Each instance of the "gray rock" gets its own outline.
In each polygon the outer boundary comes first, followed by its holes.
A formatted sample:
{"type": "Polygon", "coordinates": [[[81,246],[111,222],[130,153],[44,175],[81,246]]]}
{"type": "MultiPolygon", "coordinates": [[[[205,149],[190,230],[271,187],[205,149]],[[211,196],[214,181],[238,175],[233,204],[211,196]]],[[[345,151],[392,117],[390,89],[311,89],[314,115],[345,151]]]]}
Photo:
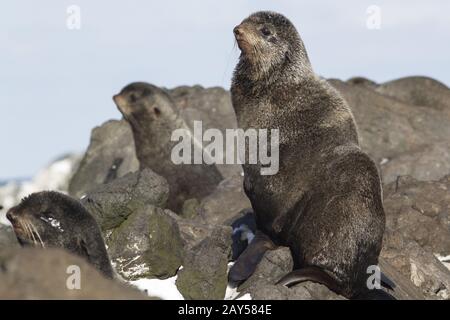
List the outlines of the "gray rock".
{"type": "Polygon", "coordinates": [[[48,249],[25,248],[19,249],[0,250],[0,298],[5,299],[109,299],[146,299],[144,295],[137,290],[123,283],[104,278],[96,269],[83,259],[60,249],[48,249]],[[77,284],[70,278],[75,276],[78,267],[80,272],[80,289],[72,289],[67,286],[77,284]]]}
{"type": "Polygon", "coordinates": [[[339,91],[348,103],[352,110],[359,129],[362,148],[378,163],[381,170],[383,181],[387,183],[394,181],[398,175],[408,174],[420,179],[439,179],[450,172],[450,154],[449,150],[450,142],[450,113],[443,108],[437,108],[421,105],[413,105],[406,98],[402,100],[388,95],[380,89],[383,85],[375,86],[347,83],[337,80],[328,81],[339,91]]]}
{"type": "Polygon", "coordinates": [[[136,210],[117,228],[113,232],[108,243],[109,254],[117,272],[127,280],[134,280],[145,277],[147,278],[152,277],[163,279],[174,276],[181,265],[183,252],[183,244],[177,224],[173,217],[169,215],[162,209],[149,205],[136,210]]]}
{"type": "Polygon", "coordinates": [[[150,84],[142,83],[134,83],[123,89],[120,94],[115,96],[115,100],[121,113],[131,126],[136,148],[136,153],[141,169],[149,168],[166,178],[170,186],[170,190],[167,208],[180,214],[184,201],[194,198],[200,200],[211,193],[223,178],[214,164],[208,165],[204,163],[194,164],[194,154],[203,154],[204,148],[201,144],[201,139],[196,143],[191,143],[191,134],[188,126],[177,110],[173,101],[166,91],[150,84]],[[173,132],[180,132],[184,133],[183,139],[189,146],[191,150],[175,151],[181,142],[172,140],[173,132]],[[182,153],[190,159],[184,159],[188,163],[174,163],[173,154],[178,154],[182,153]],[[137,101],[127,98],[132,94],[138,96],[137,101]]]}
{"type": "Polygon", "coordinates": [[[423,295],[430,299],[450,299],[450,271],[430,252],[425,251],[418,243],[405,237],[399,232],[394,232],[387,228],[383,241],[383,248],[380,257],[413,283],[416,287],[420,288],[423,295]]]}
{"type": "Polygon", "coordinates": [[[391,97],[406,103],[418,106],[426,106],[450,114],[450,91],[448,87],[442,83],[430,78],[417,76],[415,77],[406,77],[384,83],[377,87],[376,91],[380,93],[391,97]]]}
{"type": "MultiPolygon", "coordinates": [[[[202,121],[203,127],[203,131],[212,128],[220,130],[225,137],[225,129],[232,129],[237,127],[237,123],[235,113],[231,101],[230,93],[222,88],[217,87],[205,88],[197,85],[192,87],[182,86],[168,91],[181,115],[188,125],[192,130],[194,121],[202,121]]],[[[241,173],[242,169],[240,165],[216,165],[225,179],[241,173]]]]}
{"type": "Polygon", "coordinates": [[[236,176],[222,181],[217,187],[214,192],[202,200],[198,209],[199,215],[204,222],[208,224],[219,225],[224,223],[234,217],[244,209],[251,208],[251,204],[248,198],[244,193],[242,179],[236,176]]]}
{"type": "Polygon", "coordinates": [[[17,240],[12,227],[0,223],[0,250],[4,248],[10,248],[19,247],[19,244],[17,240]]]}
{"type": "Polygon", "coordinates": [[[384,204],[387,220],[387,224],[393,232],[400,234],[406,238],[415,241],[428,252],[445,256],[450,255],[450,176],[446,176],[439,181],[420,181],[408,176],[398,178],[398,179],[384,188],[384,204]]]}
{"type": "Polygon", "coordinates": [[[167,200],[169,189],[166,180],[149,169],[144,170],[128,174],[107,184],[100,185],[87,194],[81,201],[82,203],[97,220],[103,232],[107,235],[107,231],[118,227],[130,214],[147,205],[154,205],[158,207],[164,207],[167,200]]]}
{"type": "Polygon", "coordinates": [[[183,268],[178,274],[176,284],[183,297],[188,300],[199,299],[215,300],[224,298],[227,285],[227,266],[231,252],[231,227],[216,227],[210,236],[205,239],[186,254],[183,264],[183,268]]]}
{"type": "Polygon", "coordinates": [[[92,130],[91,139],[89,146],[83,158],[77,171],[71,179],[69,187],[69,193],[73,196],[78,198],[99,185],[110,182],[115,179],[123,176],[130,172],[135,172],[139,167],[139,163],[136,156],[135,147],[131,128],[125,120],[111,120],[92,130]]]}
{"type": "Polygon", "coordinates": [[[176,222],[180,231],[180,235],[184,243],[185,251],[189,251],[196,246],[206,238],[210,236],[214,230],[215,226],[203,223],[190,219],[186,219],[179,216],[169,210],[165,210],[167,214],[172,216],[176,222]]]}
{"type": "Polygon", "coordinates": [[[274,284],[281,278],[288,273],[292,271],[293,265],[292,257],[289,248],[284,247],[280,247],[274,250],[267,251],[261,261],[258,265],[255,273],[238,288],[241,296],[249,292],[253,300],[341,300],[345,298],[333,292],[323,285],[311,282],[307,282],[301,283],[290,288],[274,284]]]}
{"type": "Polygon", "coordinates": [[[261,283],[273,285],[285,275],[293,270],[293,260],[291,254],[290,249],[286,247],[280,247],[274,250],[270,250],[265,253],[261,261],[258,265],[254,273],[244,283],[239,286],[238,291],[242,293],[250,292],[253,297],[252,289],[256,284],[261,283]]]}

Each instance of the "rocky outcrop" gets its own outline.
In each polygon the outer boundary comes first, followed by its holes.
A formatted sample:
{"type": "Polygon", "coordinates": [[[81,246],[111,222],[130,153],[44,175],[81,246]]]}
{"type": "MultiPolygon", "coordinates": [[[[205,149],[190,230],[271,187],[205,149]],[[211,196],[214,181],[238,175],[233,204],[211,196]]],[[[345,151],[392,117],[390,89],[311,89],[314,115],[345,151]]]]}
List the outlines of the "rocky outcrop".
{"type": "Polygon", "coordinates": [[[183,264],[183,269],[178,273],[177,286],[184,298],[189,300],[196,299],[213,300],[220,299],[224,299],[227,286],[227,266],[231,253],[231,227],[217,227],[212,231],[211,235],[187,252],[183,264]]]}
{"type": "Polygon", "coordinates": [[[113,231],[108,242],[108,250],[117,272],[127,280],[135,280],[141,278],[154,278],[165,279],[174,276],[182,263],[183,251],[183,244],[178,227],[175,220],[162,209],[149,205],[141,208],[135,211],[118,227],[113,231]]]}
{"type": "Polygon", "coordinates": [[[6,225],[0,224],[0,250],[6,248],[10,248],[19,247],[17,240],[12,227],[6,225]]]}
{"type": "Polygon", "coordinates": [[[384,204],[387,220],[387,224],[393,233],[400,234],[407,239],[413,240],[419,244],[422,248],[428,252],[444,256],[450,255],[450,175],[438,181],[420,181],[408,176],[404,177],[400,177],[394,182],[384,188],[384,204]]]}
{"type": "Polygon", "coordinates": [[[110,182],[131,172],[137,171],[139,167],[139,163],[136,156],[135,147],[131,129],[128,123],[124,120],[111,120],[92,130],[90,143],[88,147],[77,171],[74,175],[70,182],[69,189],[69,194],[75,197],[79,198],[97,186],[110,182]]]}
{"type": "Polygon", "coordinates": [[[67,193],[69,182],[71,178],[77,169],[80,161],[80,156],[77,154],[68,154],[58,158],[40,170],[32,179],[12,181],[7,182],[0,186],[0,223],[9,224],[5,216],[7,210],[16,205],[25,197],[32,193],[44,190],[52,190],[67,193]]]}
{"type": "Polygon", "coordinates": [[[119,226],[130,214],[147,205],[154,205],[158,207],[164,207],[168,197],[169,187],[165,179],[149,169],[145,169],[142,171],[138,171],[134,173],[130,173],[110,183],[101,185],[94,189],[82,198],[81,202],[96,219],[104,233],[108,234],[107,230],[111,230],[119,226]]]}
{"type": "Polygon", "coordinates": [[[7,299],[122,299],[146,299],[145,295],[125,284],[104,278],[99,272],[83,259],[59,249],[16,249],[0,250],[0,299],[7,299]]]}

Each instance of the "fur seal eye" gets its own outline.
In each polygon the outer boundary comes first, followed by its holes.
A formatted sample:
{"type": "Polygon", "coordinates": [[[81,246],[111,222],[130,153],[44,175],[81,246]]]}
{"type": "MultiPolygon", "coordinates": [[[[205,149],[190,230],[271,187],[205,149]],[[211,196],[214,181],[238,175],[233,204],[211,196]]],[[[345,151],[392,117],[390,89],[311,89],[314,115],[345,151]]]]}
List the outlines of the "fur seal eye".
{"type": "Polygon", "coordinates": [[[271,31],[268,29],[270,28],[264,27],[260,30],[261,32],[264,36],[268,36],[271,35],[271,31]]]}
{"type": "Polygon", "coordinates": [[[137,98],[135,94],[131,94],[129,97],[130,102],[134,103],[135,102],[137,101],[137,98]]]}
{"type": "Polygon", "coordinates": [[[155,107],[154,110],[155,113],[158,117],[161,113],[161,112],[159,108],[155,107]]]}

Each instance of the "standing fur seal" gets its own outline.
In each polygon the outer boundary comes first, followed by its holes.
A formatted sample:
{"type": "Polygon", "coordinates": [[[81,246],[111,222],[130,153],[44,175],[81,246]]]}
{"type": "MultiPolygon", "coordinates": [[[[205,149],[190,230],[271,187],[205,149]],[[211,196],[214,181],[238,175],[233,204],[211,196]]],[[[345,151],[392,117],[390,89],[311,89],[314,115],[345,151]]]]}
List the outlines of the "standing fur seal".
{"type": "Polygon", "coordinates": [[[98,269],[106,278],[113,278],[114,274],[99,227],[95,220],[91,215],[79,202],[72,198],[63,194],[55,192],[39,192],[31,195],[22,200],[20,204],[12,208],[8,211],[6,216],[13,226],[17,239],[22,246],[35,245],[45,247],[57,247],[65,249],[84,258],[98,269]]]}
{"type": "MultiPolygon", "coordinates": [[[[367,269],[370,265],[377,265],[385,226],[380,179],[375,163],[359,148],[357,130],[352,113],[343,98],[325,81],[320,79],[313,71],[303,43],[294,25],[282,15],[274,12],[258,12],[251,15],[233,30],[241,53],[240,58],[235,70],[231,86],[232,102],[236,112],[239,127],[245,129],[280,129],[279,154],[279,172],[275,175],[260,175],[260,165],[244,165],[244,189],[252,204],[256,217],[257,228],[268,236],[276,244],[290,247],[296,270],[278,282],[288,286],[307,280],[316,281],[349,298],[355,298],[366,291],[367,269]]],[[[238,260],[235,265],[237,270],[250,259],[238,260]]],[[[259,251],[250,245],[247,250],[259,251]]],[[[238,271],[230,273],[238,278],[238,271]]],[[[261,240],[254,245],[261,246],[261,240]]]]}
{"type": "Polygon", "coordinates": [[[180,214],[184,201],[193,198],[200,200],[212,192],[223,178],[215,165],[197,164],[174,164],[171,160],[172,147],[178,142],[171,141],[171,136],[174,130],[182,128],[190,132],[189,128],[185,122],[179,115],[170,96],[166,92],[155,86],[146,83],[138,82],[129,85],[122,89],[120,93],[114,96],[113,100],[124,117],[131,125],[136,145],[136,152],[140,165],[140,169],[149,168],[166,178],[170,186],[170,191],[168,203],[168,208],[180,214]]]}

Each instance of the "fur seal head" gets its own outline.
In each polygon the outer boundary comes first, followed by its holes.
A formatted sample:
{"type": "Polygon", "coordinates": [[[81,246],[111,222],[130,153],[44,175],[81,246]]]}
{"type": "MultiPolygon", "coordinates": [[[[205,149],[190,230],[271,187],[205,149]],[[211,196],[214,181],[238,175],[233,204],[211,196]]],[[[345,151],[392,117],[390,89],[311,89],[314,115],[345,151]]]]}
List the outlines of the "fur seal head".
{"type": "Polygon", "coordinates": [[[72,198],[60,193],[46,191],[32,194],[22,200],[20,204],[10,209],[6,214],[7,218],[11,223],[19,243],[23,246],[40,246],[44,248],[53,247],[62,248],[85,258],[92,264],[98,268],[106,277],[113,278],[113,271],[99,227],[95,220],[90,214],[79,202],[72,198]]]}
{"type": "MultiPolygon", "coordinates": [[[[175,115],[172,106],[171,98],[162,90],[150,84],[142,82],[136,82],[128,85],[122,89],[120,93],[113,96],[113,99],[119,110],[130,123],[137,124],[141,121],[144,121],[148,123],[154,123],[168,117],[170,118],[174,118],[175,115]],[[142,119],[138,121],[135,119],[142,119]]],[[[169,121],[173,119],[165,119],[169,121]]]]}
{"type": "Polygon", "coordinates": [[[233,32],[241,52],[240,60],[235,72],[245,74],[252,80],[273,79],[279,75],[279,70],[290,70],[294,69],[296,72],[289,72],[293,75],[297,74],[299,75],[312,73],[311,66],[302,40],[294,25],[288,19],[282,15],[274,12],[266,11],[261,11],[251,15],[234,28],[233,32]]]}

